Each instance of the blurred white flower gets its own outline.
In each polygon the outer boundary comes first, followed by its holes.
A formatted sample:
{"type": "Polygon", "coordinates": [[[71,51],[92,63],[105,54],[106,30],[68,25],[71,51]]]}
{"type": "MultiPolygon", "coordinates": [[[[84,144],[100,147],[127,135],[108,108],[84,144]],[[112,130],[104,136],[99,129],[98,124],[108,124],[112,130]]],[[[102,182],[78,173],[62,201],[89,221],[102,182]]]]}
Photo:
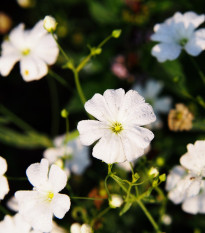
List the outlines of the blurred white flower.
{"type": "MultiPolygon", "coordinates": [[[[53,223],[53,229],[48,233],[67,233],[67,232],[64,228],[60,227],[54,222],[53,223]]],[[[34,230],[33,230],[29,233],[42,233],[42,231],[34,230]]]]}
{"type": "Polygon", "coordinates": [[[84,224],[80,225],[79,223],[73,223],[70,228],[70,233],[92,233],[93,231],[90,225],[88,224],[84,224]]]}
{"type": "Polygon", "coordinates": [[[54,164],[51,167],[49,171],[49,163],[47,159],[42,159],[40,163],[31,164],[26,171],[27,176],[31,184],[34,186],[33,191],[16,191],[15,196],[19,205],[19,212],[32,227],[37,230],[44,232],[50,232],[52,229],[52,220],[53,214],[58,218],[62,219],[66,213],[70,208],[70,199],[67,195],[58,193],[66,186],[67,181],[67,177],[64,171],[54,164]]]}
{"type": "Polygon", "coordinates": [[[120,207],[123,203],[123,200],[121,196],[117,194],[112,194],[111,196],[111,200],[109,202],[110,207],[112,208],[116,208],[120,207]]]}
{"type": "Polygon", "coordinates": [[[161,221],[166,225],[170,225],[172,223],[172,219],[170,215],[165,214],[161,217],[161,221]]]}
{"type": "Polygon", "coordinates": [[[5,196],[9,191],[9,187],[7,179],[4,175],[7,170],[7,163],[5,159],[4,158],[0,156],[0,200],[3,200],[5,196]]]}
{"type": "Polygon", "coordinates": [[[183,14],[176,12],[173,17],[167,19],[164,23],[158,24],[154,26],[154,33],[151,37],[152,40],[160,43],[154,46],[152,50],[152,55],[156,57],[159,62],[163,62],[167,60],[173,60],[177,58],[180,54],[181,50],[183,49],[189,54],[193,56],[199,55],[205,48],[205,29],[201,29],[195,30],[197,27],[205,21],[205,14],[199,15],[195,13],[190,11],[183,14]]]}
{"type": "Polygon", "coordinates": [[[11,216],[7,215],[5,216],[3,221],[0,222],[0,233],[30,233],[31,227],[24,219],[20,214],[16,214],[15,216],[11,216]]]}
{"type": "Polygon", "coordinates": [[[161,83],[158,81],[156,81],[151,79],[147,81],[145,87],[143,87],[140,85],[135,84],[133,88],[135,90],[141,95],[145,98],[146,102],[150,103],[152,105],[155,115],[156,113],[157,120],[153,123],[147,126],[148,128],[153,129],[157,129],[162,127],[162,121],[160,118],[160,114],[167,114],[169,111],[170,110],[172,101],[171,97],[165,96],[159,97],[159,95],[163,87],[162,83],[161,83]]]}
{"type": "Polygon", "coordinates": [[[45,150],[43,154],[46,159],[48,159],[49,163],[51,164],[56,163],[54,164],[59,165],[60,161],[62,161],[61,168],[65,170],[66,173],[69,177],[70,171],[78,175],[82,175],[85,170],[90,164],[91,162],[88,153],[88,148],[82,145],[80,141],[79,137],[67,143],[65,142],[66,138],[66,134],[62,136],[56,137],[54,140],[54,148],[49,148],[45,150]]]}
{"type": "Polygon", "coordinates": [[[56,22],[55,18],[54,18],[51,16],[47,16],[44,18],[44,22],[43,20],[44,24],[43,25],[45,29],[49,32],[54,32],[55,31],[57,26],[57,22],[56,22]]]}
{"type": "Polygon", "coordinates": [[[35,25],[33,29],[29,30],[24,30],[25,25],[21,24],[14,28],[9,35],[8,40],[5,40],[2,44],[2,51],[0,59],[0,72],[2,76],[7,76],[10,72],[16,62],[20,61],[20,71],[22,76],[25,81],[31,81],[40,79],[48,73],[48,69],[47,65],[51,65],[54,64],[58,56],[59,50],[53,37],[44,29],[43,24],[43,19],[35,25]]]}
{"type": "Polygon", "coordinates": [[[80,134],[80,139],[83,145],[90,145],[96,141],[99,140],[94,147],[92,152],[93,156],[109,164],[117,162],[132,161],[143,155],[145,148],[147,148],[154,136],[151,131],[140,126],[148,124],[156,120],[152,107],[145,102],[144,98],[135,91],[131,90],[126,93],[123,89],[119,89],[115,90],[106,90],[103,95],[99,94],[95,94],[92,99],[87,101],[85,104],[85,108],[87,112],[94,116],[97,120],[88,120],[80,121],[77,127],[80,134]]]}

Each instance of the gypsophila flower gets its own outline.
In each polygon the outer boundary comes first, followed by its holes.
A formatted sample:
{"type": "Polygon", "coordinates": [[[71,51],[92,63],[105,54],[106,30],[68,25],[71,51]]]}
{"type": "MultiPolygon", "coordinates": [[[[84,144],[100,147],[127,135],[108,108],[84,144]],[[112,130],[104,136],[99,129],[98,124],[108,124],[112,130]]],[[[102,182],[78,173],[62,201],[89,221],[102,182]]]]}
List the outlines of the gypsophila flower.
{"type": "Polygon", "coordinates": [[[70,228],[70,233],[81,233],[81,225],[78,223],[73,223],[70,228]]]}
{"type": "Polygon", "coordinates": [[[31,81],[40,79],[48,73],[48,69],[47,65],[51,65],[54,64],[58,56],[59,50],[53,37],[44,29],[43,24],[43,19],[35,25],[33,29],[29,30],[24,30],[24,24],[21,24],[14,28],[9,35],[8,40],[5,40],[2,44],[2,53],[0,59],[0,72],[2,76],[7,76],[10,72],[16,62],[20,61],[20,71],[22,76],[25,81],[31,81]]]}
{"type": "Polygon", "coordinates": [[[159,95],[162,90],[163,86],[161,82],[150,79],[150,80],[147,81],[145,87],[144,86],[135,84],[133,88],[135,90],[141,95],[145,98],[145,101],[151,104],[156,115],[157,119],[156,121],[151,124],[147,126],[150,129],[157,129],[161,128],[163,124],[161,119],[160,118],[160,114],[167,114],[169,111],[171,107],[172,100],[170,97],[166,96],[159,97],[159,95]]]}
{"type": "Polygon", "coordinates": [[[52,218],[54,214],[58,218],[62,219],[66,213],[70,208],[70,199],[67,195],[58,193],[66,186],[67,181],[67,177],[64,171],[54,164],[51,167],[49,171],[49,163],[47,159],[42,159],[40,163],[31,164],[26,171],[27,176],[31,184],[34,186],[33,191],[16,191],[15,196],[19,205],[19,212],[32,227],[36,230],[44,232],[50,232],[52,229],[52,218]]]}
{"type": "Polygon", "coordinates": [[[43,25],[45,29],[49,32],[54,32],[55,31],[57,26],[57,22],[56,22],[55,18],[54,18],[51,16],[47,16],[44,18],[44,22],[43,20],[44,24],[43,25]]]}
{"type": "Polygon", "coordinates": [[[0,155],[0,200],[4,199],[5,195],[9,192],[9,187],[7,179],[4,175],[7,170],[7,164],[6,160],[2,157],[0,155]]]}
{"type": "Polygon", "coordinates": [[[3,221],[0,222],[0,233],[30,233],[31,228],[30,224],[28,224],[20,214],[16,214],[15,216],[11,216],[7,215],[5,216],[3,221]]]}
{"type": "MultiPolygon", "coordinates": [[[[67,233],[67,231],[63,228],[59,226],[54,222],[53,223],[53,227],[52,231],[48,232],[51,233],[67,233]]],[[[41,231],[33,230],[29,233],[43,233],[41,231]]]]}
{"type": "Polygon", "coordinates": [[[183,48],[188,54],[194,56],[199,55],[205,48],[205,29],[200,29],[196,30],[197,27],[205,21],[205,14],[199,15],[195,13],[190,11],[183,14],[177,11],[172,18],[167,19],[164,23],[158,24],[154,26],[154,33],[151,37],[152,40],[160,43],[154,46],[152,50],[152,55],[156,57],[159,62],[163,62],[167,60],[173,60],[177,58],[180,54],[183,48]]]}
{"type": "Polygon", "coordinates": [[[113,194],[112,193],[111,198],[109,202],[110,207],[112,208],[116,208],[120,207],[123,203],[123,200],[121,196],[117,194],[113,194]]]}
{"type": "Polygon", "coordinates": [[[117,162],[132,161],[143,155],[145,148],[147,148],[154,136],[151,131],[140,126],[148,124],[156,120],[155,115],[151,106],[145,102],[144,98],[135,91],[131,90],[126,93],[123,89],[118,89],[116,90],[106,90],[103,95],[95,94],[92,99],[85,103],[85,108],[87,112],[94,116],[97,120],[86,120],[79,122],[77,127],[80,134],[80,139],[83,145],[90,145],[96,141],[99,140],[94,147],[92,152],[93,156],[109,164],[117,162]]]}
{"type": "Polygon", "coordinates": [[[49,148],[45,150],[43,154],[46,159],[48,159],[49,163],[51,164],[56,163],[56,164],[62,161],[62,167],[61,167],[67,174],[69,177],[70,171],[78,175],[82,175],[85,170],[90,164],[91,163],[90,159],[88,155],[88,148],[82,145],[79,139],[79,137],[68,142],[66,142],[66,135],[61,135],[63,136],[56,137],[54,140],[54,148],[49,148]]]}
{"type": "Polygon", "coordinates": [[[80,225],[79,223],[74,223],[71,225],[70,232],[71,233],[92,233],[93,231],[90,225],[88,224],[84,224],[80,225]]]}
{"type": "Polygon", "coordinates": [[[182,208],[185,212],[196,214],[197,212],[201,213],[205,213],[205,183],[204,179],[205,175],[205,141],[196,141],[194,145],[188,143],[187,149],[187,153],[183,155],[180,159],[181,166],[175,166],[171,171],[167,178],[166,188],[169,192],[168,195],[169,199],[173,201],[176,204],[183,203],[182,208]]]}

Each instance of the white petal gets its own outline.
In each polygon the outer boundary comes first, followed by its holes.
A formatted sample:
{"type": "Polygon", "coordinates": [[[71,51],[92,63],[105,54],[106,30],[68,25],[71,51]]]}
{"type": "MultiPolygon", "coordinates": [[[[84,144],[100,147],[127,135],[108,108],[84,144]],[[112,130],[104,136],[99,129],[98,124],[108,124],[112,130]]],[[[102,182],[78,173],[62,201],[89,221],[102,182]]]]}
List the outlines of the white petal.
{"type": "Polygon", "coordinates": [[[23,24],[19,24],[18,26],[13,29],[9,35],[9,40],[13,46],[17,49],[21,50],[23,49],[25,45],[26,33],[24,31],[25,25],[23,24]]]}
{"type": "Polygon", "coordinates": [[[108,164],[112,164],[116,162],[123,162],[126,160],[124,151],[122,145],[121,139],[120,136],[108,131],[106,135],[104,135],[94,147],[93,150],[92,155],[96,158],[101,160],[107,163],[108,164]]]}
{"type": "Polygon", "coordinates": [[[2,176],[0,176],[0,200],[4,199],[5,195],[9,192],[9,187],[8,182],[6,177],[2,176]]]}
{"type": "Polygon", "coordinates": [[[81,233],[81,225],[78,223],[74,223],[71,225],[70,232],[71,233],[81,233]]]}
{"type": "Polygon", "coordinates": [[[54,64],[56,62],[59,52],[59,50],[56,43],[51,35],[49,34],[50,35],[46,35],[43,37],[41,39],[33,49],[32,53],[36,56],[42,60],[46,63],[50,65],[54,64]]]}
{"type": "Polygon", "coordinates": [[[135,91],[133,90],[131,90],[127,92],[125,96],[121,107],[118,116],[118,121],[127,124],[132,125],[134,124],[139,126],[148,124],[156,120],[156,116],[155,116],[152,108],[149,104],[145,103],[145,102],[144,98],[135,91]]]}
{"type": "Polygon", "coordinates": [[[19,212],[32,227],[36,230],[38,230],[44,232],[50,232],[52,228],[52,217],[53,215],[50,203],[46,201],[41,197],[37,191],[18,191],[14,194],[19,204],[19,212]]]}
{"type": "Polygon", "coordinates": [[[14,54],[9,54],[11,55],[7,55],[0,57],[0,72],[2,76],[7,76],[11,71],[16,63],[17,62],[20,60],[20,55],[14,54]]]}
{"type": "Polygon", "coordinates": [[[36,24],[32,29],[28,31],[29,35],[28,35],[30,40],[36,42],[36,41],[40,41],[42,38],[43,37],[47,34],[47,31],[44,29],[43,24],[43,20],[40,20],[40,21],[36,23],[36,24]]]}
{"type": "Polygon", "coordinates": [[[205,194],[203,193],[199,195],[197,195],[197,196],[186,199],[183,203],[182,208],[185,212],[193,214],[202,213],[204,214],[205,212],[205,194]]]}
{"type": "Polygon", "coordinates": [[[80,140],[83,145],[90,145],[94,142],[100,138],[104,135],[106,130],[105,131],[105,126],[103,123],[96,120],[83,120],[78,123],[77,128],[80,134],[80,140]]]}
{"type": "Polygon", "coordinates": [[[172,43],[173,41],[173,33],[171,29],[172,29],[172,26],[165,23],[161,23],[163,24],[158,24],[154,26],[154,32],[156,32],[152,35],[151,36],[151,40],[161,42],[168,43],[172,43]]]}
{"type": "Polygon", "coordinates": [[[30,183],[34,186],[37,187],[43,185],[48,179],[48,167],[49,165],[48,160],[44,159],[42,159],[40,163],[35,163],[31,165],[27,168],[26,173],[30,183]]]}
{"type": "Polygon", "coordinates": [[[27,56],[22,58],[20,62],[20,68],[21,74],[24,80],[28,82],[30,81],[42,79],[41,78],[44,76],[48,73],[48,68],[45,62],[39,58],[29,55],[27,56]]]}
{"type": "Polygon", "coordinates": [[[188,23],[186,24],[190,23],[194,25],[195,27],[196,28],[205,21],[205,16],[204,14],[200,15],[199,15],[194,12],[190,12],[192,11],[184,13],[184,21],[188,23]]]}
{"type": "Polygon", "coordinates": [[[52,209],[55,216],[56,217],[60,219],[62,219],[66,213],[70,208],[71,202],[70,204],[70,199],[67,195],[63,194],[56,194],[53,199],[52,202],[52,209]]]}
{"type": "Polygon", "coordinates": [[[60,191],[66,186],[67,180],[67,176],[66,174],[61,168],[54,164],[54,165],[51,166],[49,173],[49,182],[52,186],[52,191],[53,189],[54,193],[58,193],[60,191]]]}
{"type": "Polygon", "coordinates": [[[0,176],[3,175],[4,175],[4,174],[7,170],[7,164],[6,160],[2,157],[0,155],[0,176]]]}
{"type": "Polygon", "coordinates": [[[175,166],[171,171],[167,177],[165,190],[166,189],[168,191],[169,191],[174,188],[177,184],[182,178],[186,173],[186,171],[183,167],[179,166],[175,166]]]}
{"type": "MultiPolygon", "coordinates": [[[[109,122],[113,117],[112,113],[109,108],[105,100],[104,96],[101,96],[103,95],[97,93],[89,100],[85,103],[85,107],[86,111],[92,115],[97,119],[101,121],[105,121],[109,122]]],[[[109,89],[108,91],[110,91],[109,89]]]]}
{"type": "Polygon", "coordinates": [[[49,164],[51,164],[55,163],[58,158],[62,155],[64,154],[60,154],[58,148],[49,148],[47,149],[43,152],[44,159],[45,157],[49,162],[49,164]]]}
{"type": "Polygon", "coordinates": [[[152,55],[156,57],[159,62],[163,62],[167,60],[175,60],[180,54],[181,50],[181,46],[177,44],[172,43],[172,44],[165,43],[162,43],[155,45],[152,50],[152,55]]]}

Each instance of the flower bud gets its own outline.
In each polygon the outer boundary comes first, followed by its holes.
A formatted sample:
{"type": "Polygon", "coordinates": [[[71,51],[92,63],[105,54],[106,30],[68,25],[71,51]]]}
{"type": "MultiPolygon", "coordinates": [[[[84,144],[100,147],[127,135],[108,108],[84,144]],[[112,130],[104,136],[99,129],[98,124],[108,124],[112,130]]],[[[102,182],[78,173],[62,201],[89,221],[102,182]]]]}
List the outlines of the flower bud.
{"type": "Polygon", "coordinates": [[[121,206],[123,202],[123,200],[120,195],[114,194],[112,195],[111,196],[111,200],[109,202],[110,207],[112,208],[116,208],[121,206]]]}
{"type": "Polygon", "coordinates": [[[81,227],[81,229],[80,233],[92,233],[93,232],[91,226],[87,224],[83,224],[81,227]]]}
{"type": "Polygon", "coordinates": [[[57,22],[56,22],[55,18],[54,18],[51,16],[46,16],[44,19],[44,24],[43,25],[45,29],[49,32],[54,32],[55,31],[57,26],[57,22]]]}
{"type": "Polygon", "coordinates": [[[152,166],[148,172],[148,175],[151,176],[156,177],[159,173],[160,172],[156,169],[158,168],[153,167],[152,166]]]}
{"type": "Polygon", "coordinates": [[[81,225],[78,223],[73,223],[70,228],[70,233],[81,233],[81,225]]]}
{"type": "Polygon", "coordinates": [[[113,30],[112,33],[112,37],[116,38],[120,38],[119,37],[121,34],[122,30],[120,29],[116,30],[113,30]]]}

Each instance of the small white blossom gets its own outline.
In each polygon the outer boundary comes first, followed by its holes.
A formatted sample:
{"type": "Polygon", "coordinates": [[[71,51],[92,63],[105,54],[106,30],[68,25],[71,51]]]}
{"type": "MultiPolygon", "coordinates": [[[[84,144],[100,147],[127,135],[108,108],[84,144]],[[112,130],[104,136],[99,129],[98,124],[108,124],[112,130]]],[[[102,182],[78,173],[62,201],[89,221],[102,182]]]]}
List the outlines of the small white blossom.
{"type": "Polygon", "coordinates": [[[57,26],[57,22],[56,22],[55,18],[54,18],[51,16],[46,16],[44,19],[44,24],[43,25],[45,29],[49,32],[54,32],[55,31],[57,26]]]}
{"type": "Polygon", "coordinates": [[[81,233],[81,225],[78,223],[73,223],[70,228],[70,233],[81,233]]]}
{"type": "Polygon", "coordinates": [[[90,225],[88,224],[84,224],[80,225],[79,223],[74,223],[71,225],[70,232],[71,233],[92,233],[93,231],[90,225]]]}
{"type": "Polygon", "coordinates": [[[50,232],[52,229],[52,220],[53,214],[58,218],[62,219],[66,213],[70,208],[70,199],[67,195],[58,193],[66,186],[67,181],[67,177],[64,171],[55,165],[51,165],[50,171],[48,160],[42,159],[40,163],[31,164],[26,171],[27,176],[31,184],[34,186],[33,191],[16,191],[15,195],[19,205],[19,212],[32,227],[36,230],[44,232],[50,232]]]}
{"type": "Polygon", "coordinates": [[[123,200],[121,196],[117,194],[112,194],[111,196],[111,200],[109,202],[110,207],[112,208],[116,208],[120,207],[123,203],[123,200]]]}
{"type": "Polygon", "coordinates": [[[162,222],[166,225],[170,225],[172,223],[172,219],[170,215],[164,214],[161,219],[162,222]]]}
{"type": "Polygon", "coordinates": [[[153,129],[157,129],[162,127],[162,121],[160,118],[160,114],[167,114],[169,111],[171,107],[172,100],[170,97],[166,96],[159,97],[159,95],[162,90],[163,86],[161,82],[150,79],[150,80],[147,81],[145,87],[143,87],[140,85],[134,85],[133,89],[137,91],[138,91],[138,93],[144,97],[146,101],[147,102],[151,104],[156,115],[157,119],[155,122],[147,126],[148,128],[153,129]]]}
{"type": "Polygon", "coordinates": [[[159,172],[157,168],[153,167],[152,166],[148,172],[149,177],[150,176],[154,176],[155,177],[159,175],[159,172]]]}
{"type": "Polygon", "coordinates": [[[43,24],[43,19],[35,25],[33,29],[29,30],[24,30],[25,26],[22,23],[12,30],[8,37],[8,40],[5,40],[2,44],[2,51],[0,59],[0,72],[2,76],[7,76],[10,72],[14,66],[16,62],[20,61],[20,71],[22,76],[25,81],[31,81],[40,79],[48,73],[48,69],[47,65],[50,65],[54,64],[57,58],[59,51],[55,41],[51,35],[44,29],[43,24]]]}
{"type": "Polygon", "coordinates": [[[75,139],[65,143],[66,137],[65,135],[62,136],[56,137],[54,140],[54,146],[56,147],[46,149],[43,154],[46,159],[48,159],[49,163],[51,164],[55,163],[56,165],[60,165],[61,168],[64,169],[69,177],[70,171],[78,175],[82,175],[85,170],[90,164],[91,163],[90,159],[88,155],[88,148],[82,145],[80,141],[79,137],[75,139]]]}
{"type": "Polygon", "coordinates": [[[0,156],[0,200],[3,200],[5,196],[9,191],[9,187],[7,179],[4,175],[7,170],[7,163],[5,159],[4,158],[0,156]]]}
{"type": "Polygon", "coordinates": [[[92,233],[93,232],[91,226],[88,224],[83,224],[81,227],[81,233],[92,233]]]}
{"type": "Polygon", "coordinates": [[[15,216],[11,216],[7,215],[5,216],[3,221],[0,222],[0,233],[30,233],[31,227],[24,219],[20,214],[16,214],[15,216]]]}
{"type": "Polygon", "coordinates": [[[167,60],[173,60],[177,58],[180,54],[182,49],[183,49],[189,54],[193,56],[199,55],[205,48],[205,29],[201,29],[195,30],[197,27],[205,21],[205,14],[199,15],[195,13],[190,11],[183,14],[177,11],[172,18],[167,19],[164,23],[158,24],[154,26],[154,33],[151,37],[152,40],[160,43],[154,46],[152,50],[152,55],[156,57],[159,62],[163,62],[167,60]]]}
{"type": "Polygon", "coordinates": [[[147,148],[154,136],[151,131],[140,126],[148,124],[156,120],[155,115],[151,106],[145,102],[144,98],[135,91],[131,90],[126,93],[123,89],[119,89],[115,90],[106,90],[103,95],[99,94],[95,94],[92,99],[85,103],[85,108],[87,112],[94,116],[97,120],[88,120],[80,121],[77,127],[80,134],[80,139],[83,145],[90,145],[96,141],[99,140],[94,147],[92,152],[93,156],[109,164],[117,162],[132,161],[143,155],[145,148],[147,148]]]}

